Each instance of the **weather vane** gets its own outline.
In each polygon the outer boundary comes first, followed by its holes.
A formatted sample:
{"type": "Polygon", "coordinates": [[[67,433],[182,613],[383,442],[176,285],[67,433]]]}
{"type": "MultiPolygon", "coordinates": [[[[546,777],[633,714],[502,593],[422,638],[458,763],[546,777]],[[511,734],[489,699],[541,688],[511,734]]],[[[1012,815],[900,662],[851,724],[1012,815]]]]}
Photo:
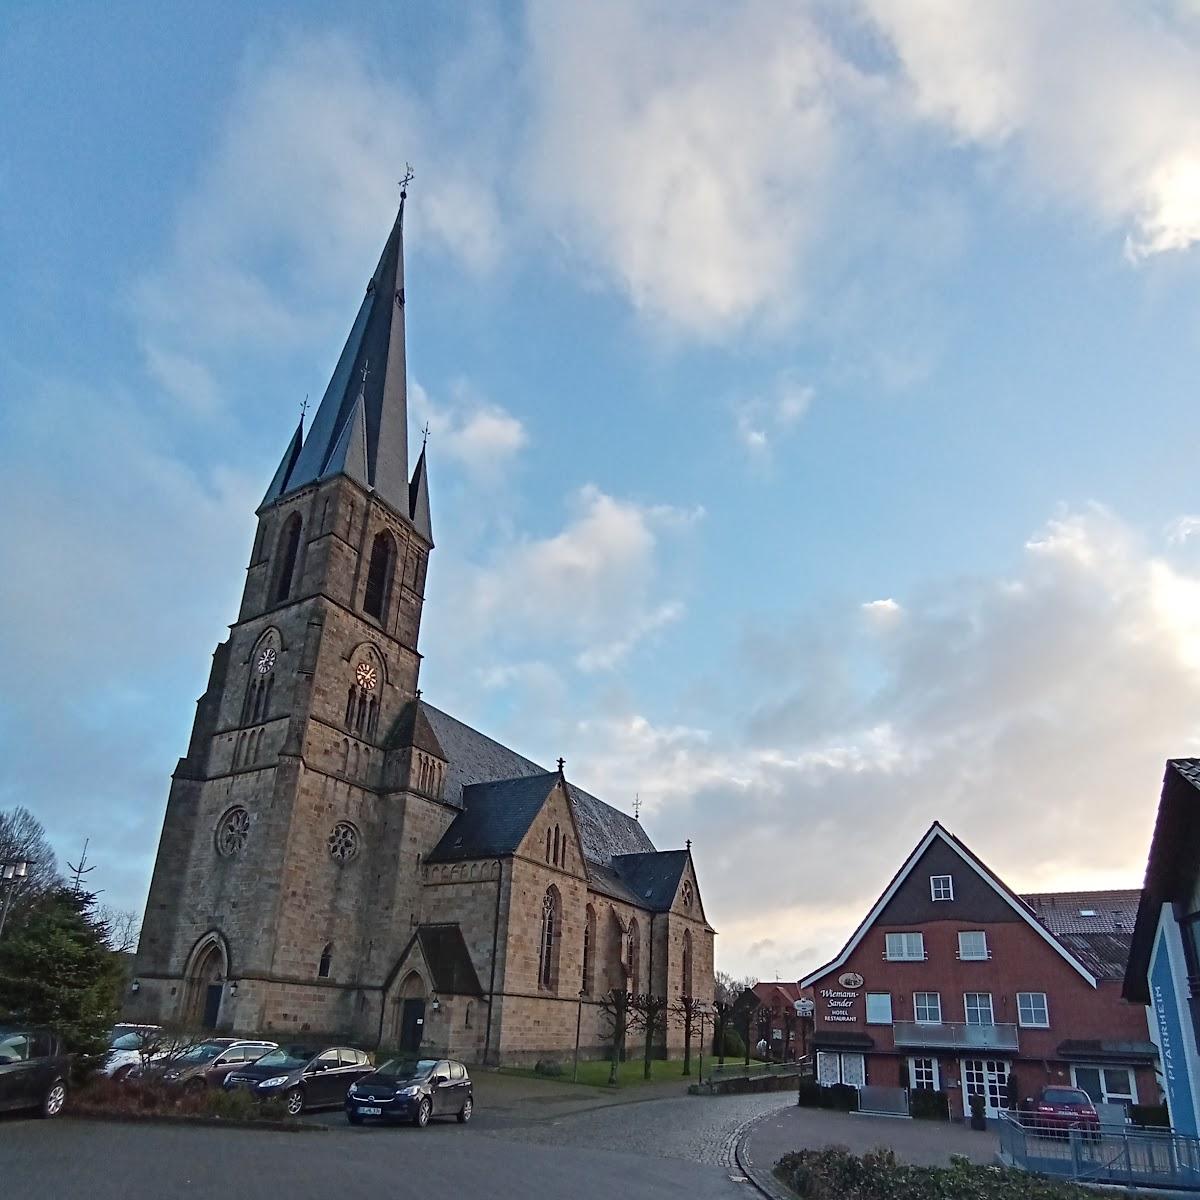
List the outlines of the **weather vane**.
{"type": "Polygon", "coordinates": [[[307,392],[300,408],[301,419],[303,420],[306,415],[309,401],[309,395],[307,392]]]}
{"type": "Polygon", "coordinates": [[[635,820],[640,820],[640,809],[641,805],[640,798],[640,793],[635,793],[634,812],[635,820]]]}
{"type": "Polygon", "coordinates": [[[406,163],[406,167],[404,176],[399,182],[401,193],[401,200],[405,199],[407,194],[407,187],[414,177],[414,174],[410,164],[406,163]]]}
{"type": "Polygon", "coordinates": [[[430,426],[427,420],[422,430],[423,440],[422,449],[425,450],[430,434],[430,426]]]}
{"type": "Polygon", "coordinates": [[[369,372],[369,359],[364,359],[361,375],[362,389],[365,390],[365,384],[367,380],[369,372]]]}

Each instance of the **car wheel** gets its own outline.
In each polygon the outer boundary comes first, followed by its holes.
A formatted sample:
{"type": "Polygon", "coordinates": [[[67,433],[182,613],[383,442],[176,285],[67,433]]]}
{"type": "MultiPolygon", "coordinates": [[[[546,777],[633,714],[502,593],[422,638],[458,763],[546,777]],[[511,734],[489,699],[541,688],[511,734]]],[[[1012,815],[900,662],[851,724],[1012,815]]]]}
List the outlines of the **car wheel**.
{"type": "Polygon", "coordinates": [[[457,1119],[460,1124],[466,1123],[471,1119],[473,1112],[473,1101],[469,1097],[464,1103],[463,1107],[457,1115],[457,1119]]]}
{"type": "Polygon", "coordinates": [[[303,1111],[305,1103],[305,1099],[303,1090],[299,1088],[293,1088],[287,1092],[285,1099],[285,1106],[287,1114],[292,1117],[300,1116],[303,1111]]]}
{"type": "Polygon", "coordinates": [[[421,1100],[414,1118],[414,1125],[419,1128],[424,1128],[428,1125],[432,1111],[431,1101],[427,1098],[421,1100]]]}
{"type": "Polygon", "coordinates": [[[57,1116],[63,1109],[66,1098],[66,1086],[62,1080],[55,1080],[47,1092],[41,1105],[40,1114],[43,1118],[51,1118],[57,1116]]]}

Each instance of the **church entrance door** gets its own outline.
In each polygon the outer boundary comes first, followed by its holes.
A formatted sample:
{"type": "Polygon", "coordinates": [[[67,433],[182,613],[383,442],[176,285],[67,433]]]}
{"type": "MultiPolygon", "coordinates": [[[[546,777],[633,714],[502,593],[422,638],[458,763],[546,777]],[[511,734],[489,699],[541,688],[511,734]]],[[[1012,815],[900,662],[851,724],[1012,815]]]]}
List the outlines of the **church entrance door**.
{"type": "Polygon", "coordinates": [[[410,999],[403,999],[400,1046],[403,1051],[415,1053],[419,1051],[423,1035],[425,1008],[425,999],[410,999]]]}
{"type": "Polygon", "coordinates": [[[182,1016],[185,1025],[191,1028],[215,1029],[218,1023],[224,988],[227,965],[223,943],[219,938],[209,935],[193,950],[190,967],[187,971],[182,1016]]]}
{"type": "Polygon", "coordinates": [[[207,986],[204,1004],[204,1009],[202,1021],[202,1027],[206,1029],[216,1029],[223,988],[220,983],[212,983],[207,986]]]}

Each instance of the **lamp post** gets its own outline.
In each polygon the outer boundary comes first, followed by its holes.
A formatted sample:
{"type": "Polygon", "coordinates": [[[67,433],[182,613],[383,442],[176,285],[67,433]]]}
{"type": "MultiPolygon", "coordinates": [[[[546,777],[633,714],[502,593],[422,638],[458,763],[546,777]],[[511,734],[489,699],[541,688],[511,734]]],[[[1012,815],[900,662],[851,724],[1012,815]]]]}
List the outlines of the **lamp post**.
{"type": "Polygon", "coordinates": [[[586,989],[581,989],[578,994],[577,1021],[574,1055],[574,1060],[572,1081],[577,1083],[578,1073],[581,1029],[582,1004],[586,995],[586,989]]]}
{"type": "Polygon", "coordinates": [[[0,911],[0,935],[2,935],[13,896],[20,885],[20,881],[26,878],[30,864],[28,860],[11,860],[0,862],[0,881],[7,885],[5,889],[5,897],[3,907],[0,911]]]}
{"type": "Polygon", "coordinates": [[[700,1023],[699,1055],[698,1072],[698,1084],[703,1085],[703,1049],[705,1041],[705,1026],[707,1014],[707,1009],[705,1004],[699,1005],[700,1023]]]}

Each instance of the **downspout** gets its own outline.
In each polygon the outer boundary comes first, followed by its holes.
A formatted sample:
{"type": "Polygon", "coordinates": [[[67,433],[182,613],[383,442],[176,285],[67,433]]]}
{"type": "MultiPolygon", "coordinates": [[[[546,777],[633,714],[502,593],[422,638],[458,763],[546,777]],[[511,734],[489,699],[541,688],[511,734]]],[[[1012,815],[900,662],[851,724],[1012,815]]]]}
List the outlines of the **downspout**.
{"type": "Polygon", "coordinates": [[[486,1067],[489,1060],[493,1014],[498,947],[498,931],[502,893],[503,871],[502,860],[496,859],[496,864],[498,869],[493,936],[488,1002],[488,1006],[483,1062],[486,1067]]]}

